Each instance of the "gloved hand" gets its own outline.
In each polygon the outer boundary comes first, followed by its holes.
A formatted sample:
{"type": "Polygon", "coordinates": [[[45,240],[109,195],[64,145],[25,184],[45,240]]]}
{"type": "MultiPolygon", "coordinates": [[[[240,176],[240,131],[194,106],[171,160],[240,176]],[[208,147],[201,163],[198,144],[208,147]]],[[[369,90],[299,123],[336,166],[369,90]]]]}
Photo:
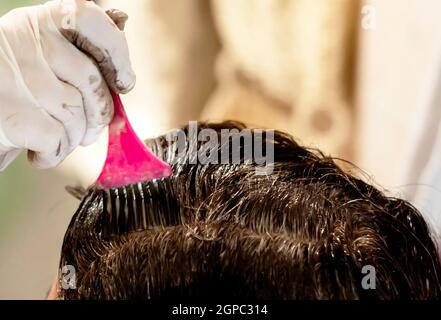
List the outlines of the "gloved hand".
{"type": "Polygon", "coordinates": [[[135,76],[132,70],[126,39],[122,30],[127,19],[125,14],[116,10],[105,12],[94,3],[83,0],[55,0],[39,6],[20,8],[12,11],[0,19],[0,170],[4,169],[23,150],[28,150],[28,158],[37,168],[49,168],[57,165],[79,145],[88,145],[96,141],[100,133],[109,123],[113,117],[113,105],[109,88],[118,93],[125,93],[132,89],[135,83],[135,76]]]}

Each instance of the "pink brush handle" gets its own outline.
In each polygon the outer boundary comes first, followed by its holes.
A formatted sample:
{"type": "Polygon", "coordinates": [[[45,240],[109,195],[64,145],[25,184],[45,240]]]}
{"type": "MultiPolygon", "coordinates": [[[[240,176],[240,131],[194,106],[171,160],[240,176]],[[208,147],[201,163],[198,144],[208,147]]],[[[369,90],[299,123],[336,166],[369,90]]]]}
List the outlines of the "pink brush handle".
{"type": "Polygon", "coordinates": [[[95,185],[100,188],[113,188],[136,183],[160,178],[168,176],[172,174],[172,169],[168,164],[158,158],[152,153],[148,149],[135,133],[128,119],[119,95],[112,92],[112,96],[114,103],[114,118],[109,127],[109,140],[107,156],[103,169],[95,185]]]}
{"type": "Polygon", "coordinates": [[[143,142],[138,138],[129,122],[119,95],[112,93],[115,109],[115,115],[109,127],[109,141],[107,158],[102,171],[96,183],[97,187],[104,188],[113,188],[136,183],[165,177],[172,174],[172,169],[168,164],[158,158],[151,152],[147,148],[143,142]]]}

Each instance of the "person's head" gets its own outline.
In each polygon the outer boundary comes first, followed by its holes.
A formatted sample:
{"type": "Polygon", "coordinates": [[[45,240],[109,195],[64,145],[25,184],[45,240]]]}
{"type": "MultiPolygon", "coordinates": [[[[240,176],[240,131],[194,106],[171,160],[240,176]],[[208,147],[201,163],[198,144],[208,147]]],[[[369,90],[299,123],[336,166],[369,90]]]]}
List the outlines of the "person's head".
{"type": "MultiPolygon", "coordinates": [[[[89,190],[71,221],[64,240],[60,265],[60,274],[68,265],[76,269],[76,289],[60,289],[60,299],[155,299],[167,297],[233,297],[267,299],[383,299],[406,298],[421,299],[441,297],[441,263],[426,223],[418,211],[406,201],[387,197],[377,189],[340,169],[333,160],[318,152],[301,147],[288,135],[276,131],[274,135],[262,135],[252,142],[252,149],[264,146],[263,154],[274,147],[274,163],[266,175],[257,169],[256,158],[249,158],[243,144],[240,150],[242,163],[228,164],[203,163],[191,161],[199,151],[207,152],[207,146],[184,128],[187,145],[184,152],[176,152],[176,146],[163,136],[146,143],[163,160],[173,163],[174,176],[114,190],[89,190]]],[[[245,129],[240,123],[227,122],[219,124],[199,124],[198,130],[213,129],[220,136],[223,129],[245,129]]],[[[208,151],[219,155],[224,150],[234,154],[234,148],[224,149],[225,143],[208,151]]],[[[239,134],[231,134],[233,142],[239,134]]]]}

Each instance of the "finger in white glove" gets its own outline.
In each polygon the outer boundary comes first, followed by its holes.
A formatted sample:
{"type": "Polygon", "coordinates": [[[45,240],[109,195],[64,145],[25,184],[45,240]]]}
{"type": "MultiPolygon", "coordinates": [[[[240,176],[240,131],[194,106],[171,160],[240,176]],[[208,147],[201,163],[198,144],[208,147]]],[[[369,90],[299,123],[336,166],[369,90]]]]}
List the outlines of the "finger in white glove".
{"type": "Polygon", "coordinates": [[[0,110],[0,170],[7,166],[23,149],[29,150],[29,158],[36,167],[45,168],[56,166],[80,144],[87,145],[94,142],[113,117],[113,106],[109,88],[119,93],[125,93],[132,89],[135,83],[135,76],[132,70],[126,40],[122,29],[127,19],[126,15],[116,10],[106,13],[92,2],[81,0],[55,0],[40,6],[16,9],[0,19],[0,110]]]}

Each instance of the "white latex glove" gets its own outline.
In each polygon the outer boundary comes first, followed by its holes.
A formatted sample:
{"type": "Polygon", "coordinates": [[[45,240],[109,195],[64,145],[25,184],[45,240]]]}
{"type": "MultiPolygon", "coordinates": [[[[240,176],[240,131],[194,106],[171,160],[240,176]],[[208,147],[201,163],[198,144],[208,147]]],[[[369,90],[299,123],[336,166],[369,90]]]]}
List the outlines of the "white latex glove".
{"type": "Polygon", "coordinates": [[[110,94],[109,88],[119,93],[125,93],[131,90],[135,83],[135,76],[131,66],[126,38],[122,30],[127,19],[125,14],[116,10],[105,12],[93,2],[82,0],[55,0],[39,6],[21,8],[14,10],[0,18],[0,171],[15,159],[22,150],[28,150],[28,158],[37,168],[47,168],[56,166],[79,145],[88,145],[94,142],[113,117],[113,104],[110,94]]]}

